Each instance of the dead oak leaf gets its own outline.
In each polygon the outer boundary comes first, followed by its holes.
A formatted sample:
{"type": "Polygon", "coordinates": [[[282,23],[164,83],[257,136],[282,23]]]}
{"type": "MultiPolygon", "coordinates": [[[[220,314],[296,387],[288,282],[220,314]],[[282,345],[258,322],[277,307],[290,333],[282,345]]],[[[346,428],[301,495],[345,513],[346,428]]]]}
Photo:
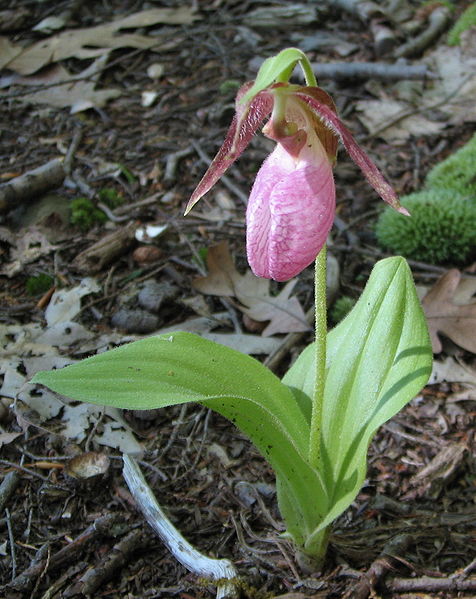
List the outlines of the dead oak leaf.
{"type": "Polygon", "coordinates": [[[69,107],[72,114],[94,107],[99,108],[103,107],[108,101],[121,95],[121,91],[114,89],[95,89],[101,70],[105,67],[109,54],[104,54],[97,59],[83,71],[74,77],[63,66],[56,64],[43,71],[41,75],[16,78],[15,83],[22,85],[37,85],[41,82],[47,86],[43,89],[24,95],[20,100],[26,103],[43,104],[60,108],[69,107]]]}
{"type": "Polygon", "coordinates": [[[57,249],[57,247],[51,244],[43,233],[38,229],[33,226],[24,229],[11,240],[14,242],[10,254],[10,262],[4,265],[0,270],[0,274],[10,278],[22,271],[25,264],[29,264],[57,249]]]}
{"type": "MultiPolygon", "coordinates": [[[[476,301],[469,303],[468,301],[457,303],[455,299],[461,279],[461,272],[456,269],[451,269],[441,277],[423,298],[422,303],[427,319],[434,354],[439,353],[443,350],[439,334],[443,334],[461,347],[476,354],[476,301]]],[[[467,294],[462,295],[468,300],[467,294]]]]}
{"type": "Polygon", "coordinates": [[[198,17],[189,6],[179,8],[157,8],[141,11],[111,22],[89,28],[68,30],[39,41],[20,51],[7,41],[3,41],[1,47],[6,47],[10,58],[7,62],[1,61],[2,66],[21,74],[26,75],[32,74],[47,65],[69,58],[87,59],[94,58],[109,53],[110,49],[129,47],[145,49],[158,47],[159,43],[156,37],[130,33],[119,34],[120,30],[148,27],[158,24],[181,25],[190,24],[198,17]]]}
{"type": "Polygon", "coordinates": [[[310,330],[304,312],[297,298],[290,296],[297,280],[289,281],[277,296],[272,296],[269,291],[269,280],[257,277],[248,269],[243,276],[237,271],[230,254],[227,242],[223,242],[209,249],[207,257],[208,272],[207,276],[196,278],[193,282],[193,287],[198,291],[205,294],[226,297],[234,297],[240,302],[239,309],[253,319],[261,322],[270,321],[263,332],[263,336],[270,336],[275,334],[310,330]]]}

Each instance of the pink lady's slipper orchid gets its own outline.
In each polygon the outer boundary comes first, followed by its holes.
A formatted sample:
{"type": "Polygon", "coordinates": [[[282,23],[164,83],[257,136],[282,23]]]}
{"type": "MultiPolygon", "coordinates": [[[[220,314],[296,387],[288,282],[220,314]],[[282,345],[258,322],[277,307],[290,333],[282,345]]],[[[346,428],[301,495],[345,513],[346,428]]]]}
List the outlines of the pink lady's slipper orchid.
{"type": "Polygon", "coordinates": [[[221,148],[191,197],[185,213],[210,189],[244,150],[265,118],[272,115],[263,129],[264,134],[277,142],[276,147],[260,168],[252,188],[247,209],[247,257],[252,270],[257,276],[285,281],[295,276],[313,261],[323,246],[333,222],[335,210],[335,187],[332,171],[339,138],[351,157],[360,168],[369,182],[384,200],[402,213],[407,213],[400,205],[394,191],[374,164],[357,144],[350,133],[337,116],[335,106],[330,96],[319,87],[293,85],[288,83],[273,83],[247,100],[247,94],[254,82],[248,82],[238,91],[236,102],[236,114],[221,148]]]}

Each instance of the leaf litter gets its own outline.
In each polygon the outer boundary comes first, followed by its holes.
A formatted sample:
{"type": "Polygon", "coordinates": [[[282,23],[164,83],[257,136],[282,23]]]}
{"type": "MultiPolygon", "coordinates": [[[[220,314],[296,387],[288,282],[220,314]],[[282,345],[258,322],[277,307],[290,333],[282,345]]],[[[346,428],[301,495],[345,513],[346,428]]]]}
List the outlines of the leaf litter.
{"type": "MultiPolygon", "coordinates": [[[[158,24],[181,25],[191,24],[198,17],[190,7],[182,7],[173,9],[163,8],[151,9],[135,13],[99,26],[82,29],[69,30],[37,42],[26,48],[15,46],[3,38],[0,47],[6,49],[6,55],[0,64],[0,68],[6,68],[23,75],[31,75],[47,65],[69,58],[86,59],[96,58],[108,53],[112,49],[130,47],[134,48],[147,49],[161,46],[161,42],[153,37],[136,34],[120,34],[120,30],[136,28],[148,27],[158,24]]],[[[170,45],[162,44],[165,48],[169,49],[170,45]]]]}
{"type": "MultiPolygon", "coordinates": [[[[414,537],[415,548],[405,552],[401,557],[423,571],[438,570],[439,574],[466,566],[468,540],[467,525],[456,524],[471,515],[474,488],[469,467],[450,482],[445,482],[445,495],[436,503],[422,495],[410,503],[400,505],[416,511],[416,518],[396,516],[390,509],[390,516],[377,508],[373,511],[373,498],[378,499],[381,494],[400,499],[405,492],[411,492],[410,478],[433,458],[447,444],[464,442],[471,446],[471,420],[474,409],[470,403],[462,404],[449,403],[471,398],[472,387],[462,391],[459,384],[451,385],[452,381],[472,386],[472,370],[459,357],[468,358],[456,349],[457,357],[443,360],[443,366],[434,370],[436,387],[426,389],[422,397],[417,397],[399,418],[400,428],[395,432],[382,431],[373,445],[369,470],[368,486],[364,488],[357,504],[351,509],[335,531],[335,552],[344,562],[366,568],[373,556],[377,557],[380,539],[388,534],[388,530],[398,531],[402,527],[414,537]],[[426,521],[437,522],[437,526],[426,521]],[[462,412],[465,406],[467,415],[462,412]]],[[[265,593],[271,589],[273,595],[285,592],[285,589],[306,589],[306,593],[297,593],[302,597],[316,593],[317,585],[323,585],[323,593],[330,596],[341,596],[345,585],[351,595],[355,585],[355,569],[349,579],[345,567],[324,572],[320,581],[301,579],[286,565],[294,561],[291,553],[283,561],[282,551],[288,551],[281,539],[277,549],[269,542],[274,533],[262,543],[254,531],[265,529],[269,534],[269,526],[261,510],[243,509],[243,502],[236,493],[242,480],[268,480],[272,492],[274,488],[269,472],[263,470],[259,457],[234,430],[199,408],[191,414],[180,411],[157,417],[165,419],[159,423],[152,419],[147,432],[147,440],[142,436],[140,445],[150,450],[146,458],[151,468],[156,464],[172,474],[173,485],[161,485],[158,492],[166,505],[180,505],[175,516],[184,530],[194,530],[201,543],[212,553],[219,546],[223,552],[229,551],[238,560],[242,560],[244,550],[246,563],[256,563],[256,555],[262,548],[263,554],[258,557],[263,573],[260,582],[265,593]],[[209,442],[225,448],[233,463],[225,476],[202,450],[209,442]],[[239,539],[238,543],[229,537],[236,528],[239,539]],[[243,453],[236,449],[236,444],[244,448],[243,453]],[[170,442],[166,437],[171,433],[170,442]]],[[[167,32],[165,37],[171,47],[181,40],[185,48],[175,51],[176,62],[172,64],[167,60],[167,75],[180,94],[180,101],[175,94],[171,103],[167,97],[168,89],[159,93],[161,114],[155,111],[140,110],[140,92],[132,99],[126,95],[118,102],[111,102],[108,111],[114,122],[101,125],[99,115],[94,113],[84,115],[88,142],[81,145],[77,158],[89,167],[100,157],[111,163],[127,162],[136,172],[158,169],[153,178],[154,188],[147,191],[162,193],[163,179],[159,171],[166,163],[160,152],[174,150],[178,147],[190,145],[190,138],[199,137],[200,143],[211,145],[218,141],[218,122],[208,115],[206,104],[211,100],[220,106],[222,102],[218,89],[225,65],[230,76],[241,77],[245,63],[239,53],[245,47],[244,56],[249,52],[249,39],[255,32],[249,28],[244,34],[238,26],[232,48],[228,46],[231,38],[223,35],[219,25],[216,31],[212,25],[210,31],[203,34],[190,28],[192,36],[187,39],[177,29],[175,41],[167,32]],[[202,107],[196,112],[185,112],[196,104],[203,104],[204,120],[200,120],[202,107]],[[208,78],[207,66],[204,62],[205,55],[214,76],[208,78]],[[179,127],[173,128],[174,118],[178,116],[179,127]],[[240,36],[246,36],[246,43],[240,44],[240,36]],[[183,116],[191,126],[184,127],[183,116]],[[107,141],[94,143],[101,138],[107,141]],[[205,92],[205,100],[199,95],[205,92]],[[123,106],[129,108],[126,115],[123,106]]],[[[2,342],[10,343],[10,355],[2,354],[2,364],[8,364],[16,356],[22,359],[11,368],[10,385],[4,376],[3,383],[13,396],[32,372],[38,369],[57,367],[83,356],[134,338],[119,332],[111,332],[103,321],[95,323],[90,329],[84,326],[93,310],[84,310],[85,299],[89,304],[89,295],[82,298],[83,311],[68,321],[45,327],[33,321],[39,317],[39,312],[34,310],[30,317],[24,313],[6,317],[23,324],[12,325],[2,342]]],[[[25,492],[16,493],[11,516],[20,516],[25,522],[33,512],[32,533],[28,542],[36,549],[56,533],[52,543],[52,557],[56,548],[64,546],[64,533],[74,539],[75,531],[85,529],[89,523],[87,519],[98,512],[117,510],[126,525],[138,526],[141,522],[129,508],[123,509],[129,500],[116,470],[113,484],[93,493],[72,495],[59,500],[62,506],[44,491],[47,486],[27,474],[22,474],[25,492]],[[43,512],[53,517],[41,520],[43,512]]],[[[11,118],[16,119],[19,135],[10,135],[6,126],[5,140],[12,144],[3,154],[8,155],[5,170],[21,172],[24,168],[25,160],[38,161],[51,149],[38,144],[35,134],[38,130],[60,131],[66,145],[72,136],[74,125],[73,120],[66,115],[64,110],[43,110],[30,119],[26,110],[15,101],[11,107],[11,118]],[[23,143],[19,137],[24,134],[29,141],[24,147],[26,153],[22,153],[23,143]]],[[[116,597],[137,595],[137,587],[132,588],[129,580],[140,581],[143,596],[144,589],[156,585],[159,593],[168,593],[162,587],[167,586],[183,594],[208,595],[202,585],[198,589],[190,578],[170,567],[170,557],[157,549],[154,543],[153,561],[146,566],[140,557],[132,556],[113,583],[104,582],[102,591],[116,597]]],[[[86,436],[80,446],[68,443],[63,446],[79,451],[90,441],[97,445],[97,437],[110,432],[117,438],[129,433],[120,421],[100,411],[89,420],[78,412],[70,410],[71,426],[77,420],[83,428],[77,433],[86,436]]],[[[53,422],[47,431],[38,418],[37,430],[11,441],[2,448],[5,455],[24,448],[31,451],[49,452],[53,459],[61,452],[52,439],[59,439],[53,422]]],[[[422,172],[429,166],[429,155],[434,157],[438,147],[448,150],[459,142],[461,131],[447,126],[450,122],[451,114],[441,116],[438,108],[436,114],[438,124],[444,121],[446,129],[441,131],[436,139],[418,136],[418,149],[422,172]]],[[[209,321],[192,318],[177,324],[172,328],[195,327],[203,334],[229,329],[231,321],[228,313],[208,313],[200,314],[209,321]]],[[[16,299],[26,276],[34,275],[37,268],[50,267],[52,262],[51,253],[45,253],[32,262],[25,262],[16,275],[7,281],[7,288],[16,299]]],[[[121,90],[121,68],[134,68],[134,76],[144,79],[148,60],[154,56],[148,53],[132,53],[134,57],[115,68],[114,82],[121,90]]],[[[403,188],[416,178],[412,179],[414,151],[411,144],[400,156],[403,166],[400,171],[398,163],[392,175],[392,180],[403,188]]],[[[131,265],[127,252],[110,267],[103,268],[98,277],[103,277],[101,285],[117,284],[131,265]]],[[[182,201],[193,184],[195,162],[189,156],[186,167],[178,169],[180,179],[173,191],[177,202],[182,201]]],[[[56,584],[69,584],[77,580],[77,575],[68,570],[57,577],[52,568],[44,567],[40,593],[51,592],[56,584]],[[46,585],[52,585],[47,591],[46,585]]],[[[227,228],[229,216],[217,210],[217,227],[205,225],[206,237],[214,241],[235,233],[237,228],[227,228]]],[[[56,423],[69,424],[61,418],[66,405],[55,396],[41,398],[35,390],[38,408],[46,403],[46,410],[51,414],[58,409],[56,423]]],[[[68,259],[72,252],[62,247],[57,253],[61,278],[66,272],[68,280],[78,280],[70,273],[68,259]]],[[[19,542],[16,546],[18,572],[29,566],[31,548],[25,549],[19,542]]],[[[0,45],[6,49],[5,53],[0,52],[0,61],[6,56],[10,62],[17,52],[26,49],[1,38],[0,45]]],[[[93,574],[99,562],[96,552],[76,554],[78,563],[84,559],[93,574]]],[[[23,403],[24,411],[20,411],[20,400],[17,404],[18,419],[34,420],[34,409],[23,403]]],[[[5,580],[9,580],[10,549],[8,543],[0,544],[0,551],[5,557],[5,580]]],[[[150,211],[131,211],[131,219],[138,217],[143,226],[158,214],[151,215],[150,211]]],[[[260,504],[265,500],[269,515],[279,520],[272,494],[270,502],[259,494],[260,504]]],[[[357,41],[361,53],[369,53],[368,43],[363,43],[346,29],[344,37],[357,41]]],[[[337,249],[336,254],[343,267],[342,276],[346,280],[349,263],[337,249]]],[[[107,312],[114,303],[103,288],[104,297],[100,299],[107,312]]],[[[402,95],[405,110],[419,108],[414,99],[408,99],[402,95]]],[[[150,33],[158,44],[157,49],[165,49],[165,43],[161,47],[162,32],[158,30],[150,33]]],[[[280,340],[270,337],[244,335],[248,341],[250,337],[279,344],[280,340]]],[[[228,3],[214,2],[213,15],[218,14],[215,9],[220,3],[220,9],[227,14],[229,10],[228,3]]],[[[13,520],[14,533],[27,535],[27,531],[13,520]]],[[[84,171],[89,184],[97,182],[92,171],[84,171]]],[[[339,215],[345,220],[349,214],[348,206],[343,204],[339,215]]],[[[133,189],[133,200],[140,200],[143,189],[133,189]]],[[[246,308],[235,295],[217,295],[231,299],[246,308]]],[[[161,207],[157,211],[176,209],[177,203],[161,207]]],[[[56,486],[55,472],[52,472],[47,483],[56,486]]],[[[282,40],[268,40],[279,51],[282,40]]],[[[113,545],[101,538],[101,546],[106,550],[113,545]]],[[[437,89],[439,82],[428,81],[425,85],[437,89]]],[[[245,180],[237,170],[237,178],[233,177],[240,185],[245,180]]],[[[366,270],[369,264],[361,259],[358,267],[366,270]]],[[[350,281],[351,289],[357,280],[353,271],[350,281]]],[[[239,14],[246,3],[235,3],[239,14]]],[[[468,108],[469,115],[474,108],[474,98],[468,97],[473,103],[468,108]]],[[[38,76],[40,85],[43,69],[30,77],[38,76]]],[[[434,113],[423,113],[431,123],[434,113]]],[[[352,192],[359,201],[358,184],[352,192]]],[[[336,233],[337,243],[341,244],[343,235],[336,233]]],[[[209,309],[216,302],[205,299],[209,309]]],[[[299,342],[290,352],[297,351],[302,347],[299,342]]],[[[100,233],[96,231],[88,236],[88,241],[100,233]]],[[[198,3],[200,12],[208,3],[198,3]]],[[[112,49],[106,48],[100,56],[105,56],[112,49]]],[[[55,63],[44,66],[53,69],[59,65],[55,63]]],[[[442,98],[441,94],[431,102],[438,103],[442,98]]],[[[94,61],[99,57],[93,56],[83,60],[94,61]]],[[[380,142],[373,140],[374,152],[380,142]]],[[[149,181],[144,177],[141,187],[147,185],[149,181]]],[[[67,65],[65,76],[73,70],[67,65]]],[[[179,252],[180,258],[187,258],[187,254],[179,252]]],[[[144,543],[143,552],[148,552],[148,545],[144,543]]],[[[401,596],[389,591],[389,597],[401,596]]],[[[348,90],[349,95],[355,96],[355,90],[348,90]]],[[[452,301],[459,303],[456,293],[452,301]]],[[[387,87],[379,93],[390,92],[387,87]]],[[[461,111],[457,118],[465,118],[461,111]]],[[[181,227],[186,228],[188,223],[181,223],[181,227]]],[[[456,596],[452,592],[444,597],[456,596]]],[[[231,31],[227,24],[226,35],[231,31]]],[[[119,31],[118,38],[126,32],[119,31]]],[[[346,21],[352,25],[352,17],[346,21]]],[[[151,535],[145,535],[149,543],[151,535]]],[[[206,7],[202,14],[207,16],[206,7]]],[[[229,333],[215,333],[225,336],[229,333]]],[[[107,16],[107,21],[115,18],[107,16]]],[[[145,81],[145,89],[150,81],[145,81]]],[[[169,185],[175,185],[174,179],[169,185]]],[[[430,591],[431,596],[438,596],[430,591]]]]}
{"type": "Polygon", "coordinates": [[[422,299],[422,303],[427,319],[433,350],[437,354],[441,352],[443,347],[439,334],[443,334],[464,349],[476,354],[476,299],[472,298],[476,290],[475,282],[476,277],[468,283],[461,283],[461,271],[452,268],[441,277],[422,299]]]}
{"type": "Polygon", "coordinates": [[[310,330],[304,311],[297,297],[291,295],[298,279],[290,280],[276,296],[271,296],[269,280],[256,277],[248,268],[243,276],[237,270],[230,254],[227,241],[209,248],[207,256],[208,274],[204,277],[198,277],[193,280],[193,288],[205,294],[226,297],[235,297],[238,301],[237,307],[244,313],[252,319],[259,322],[269,322],[262,332],[262,336],[271,336],[279,333],[300,332],[310,330]]]}

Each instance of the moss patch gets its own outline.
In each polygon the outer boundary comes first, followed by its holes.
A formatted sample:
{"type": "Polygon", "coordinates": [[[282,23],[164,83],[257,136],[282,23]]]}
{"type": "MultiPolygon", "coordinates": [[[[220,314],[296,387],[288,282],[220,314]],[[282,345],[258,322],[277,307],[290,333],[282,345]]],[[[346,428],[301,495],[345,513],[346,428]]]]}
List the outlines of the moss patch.
{"type": "Polygon", "coordinates": [[[476,255],[476,198],[469,199],[450,190],[442,189],[430,189],[401,198],[401,204],[410,211],[412,217],[406,217],[388,207],[380,216],[376,226],[376,233],[379,244],[383,247],[411,259],[437,264],[451,263],[464,264],[476,255]]]}

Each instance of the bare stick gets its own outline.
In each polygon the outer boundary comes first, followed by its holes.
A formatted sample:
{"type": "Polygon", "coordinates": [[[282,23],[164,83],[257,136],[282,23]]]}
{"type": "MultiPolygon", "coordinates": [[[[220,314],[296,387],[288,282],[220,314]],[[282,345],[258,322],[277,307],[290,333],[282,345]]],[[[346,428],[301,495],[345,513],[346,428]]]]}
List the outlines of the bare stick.
{"type": "Polygon", "coordinates": [[[194,152],[194,148],[192,146],[188,146],[187,148],[174,152],[168,155],[166,161],[166,166],[163,181],[167,183],[173,183],[176,179],[176,173],[179,161],[183,158],[189,156],[194,152]]]}
{"type": "Polygon", "coordinates": [[[95,537],[102,534],[109,534],[112,527],[118,520],[117,514],[108,514],[99,518],[91,525],[70,543],[61,549],[50,558],[42,559],[32,563],[29,567],[11,581],[6,588],[22,591],[26,590],[32,587],[36,579],[50,568],[52,569],[74,559],[82,548],[95,537]]]}
{"type": "Polygon", "coordinates": [[[425,65],[388,64],[381,62],[370,63],[364,62],[355,62],[351,63],[341,62],[329,63],[311,63],[313,71],[318,79],[327,78],[335,80],[352,80],[375,79],[383,81],[418,80],[434,77],[425,65]]]}
{"type": "Polygon", "coordinates": [[[78,147],[81,142],[83,134],[83,130],[82,127],[78,127],[75,132],[71,143],[64,160],[63,165],[65,173],[69,175],[71,174],[73,160],[78,147]]]}
{"type": "Polygon", "coordinates": [[[439,6],[431,12],[429,19],[429,26],[419,35],[415,37],[398,49],[395,53],[395,57],[407,57],[419,54],[429,46],[444,30],[447,26],[450,19],[450,9],[445,6],[439,6]]]}
{"type": "Polygon", "coordinates": [[[0,485],[0,512],[2,512],[8,501],[10,497],[14,492],[20,481],[20,477],[16,471],[8,472],[0,485]]]}
{"type": "Polygon", "coordinates": [[[5,508],[5,512],[7,524],[8,535],[9,539],[10,549],[12,564],[12,580],[14,580],[16,576],[16,561],[15,548],[15,544],[11,522],[10,513],[8,509],[9,508],[5,508]]]}
{"type": "Polygon", "coordinates": [[[191,572],[200,577],[217,581],[217,599],[239,596],[236,588],[237,572],[230,560],[209,558],[198,551],[191,545],[171,523],[159,505],[135,460],[131,456],[124,454],[123,459],[124,463],[123,474],[130,491],[138,506],[149,524],[161,539],[176,559],[191,572]]]}
{"type": "Polygon", "coordinates": [[[61,159],[55,159],[39,167],[21,175],[4,184],[0,185],[0,213],[4,213],[18,206],[18,203],[27,201],[38,197],[48,190],[60,186],[66,176],[61,159]]]}
{"type": "Polygon", "coordinates": [[[390,540],[384,547],[380,555],[371,565],[367,572],[363,574],[360,580],[345,597],[345,599],[367,599],[369,595],[373,596],[373,589],[381,583],[389,570],[393,569],[399,554],[403,553],[413,541],[412,535],[406,534],[400,534],[390,540]]]}
{"type": "MultiPolygon", "coordinates": [[[[383,81],[416,80],[427,79],[434,79],[437,77],[424,65],[390,64],[382,62],[331,62],[327,63],[311,63],[312,69],[318,80],[324,79],[341,80],[356,80],[377,79],[383,81]]],[[[263,62],[264,58],[255,58],[250,61],[249,65],[250,69],[257,71],[263,62]]],[[[295,76],[302,81],[305,79],[299,71],[295,76]]]]}
{"type": "Polygon", "coordinates": [[[71,597],[80,594],[87,596],[92,596],[97,589],[112,578],[115,572],[124,566],[128,562],[129,558],[139,547],[144,545],[143,533],[138,530],[133,530],[117,543],[116,543],[111,551],[107,553],[100,563],[92,568],[87,569],[80,579],[64,592],[64,597],[71,597]]]}
{"type": "Polygon", "coordinates": [[[426,576],[406,579],[402,578],[396,579],[386,584],[388,590],[394,593],[430,592],[433,593],[446,592],[457,593],[476,591],[476,577],[467,578],[463,575],[454,575],[452,576],[439,578],[426,576]]]}

